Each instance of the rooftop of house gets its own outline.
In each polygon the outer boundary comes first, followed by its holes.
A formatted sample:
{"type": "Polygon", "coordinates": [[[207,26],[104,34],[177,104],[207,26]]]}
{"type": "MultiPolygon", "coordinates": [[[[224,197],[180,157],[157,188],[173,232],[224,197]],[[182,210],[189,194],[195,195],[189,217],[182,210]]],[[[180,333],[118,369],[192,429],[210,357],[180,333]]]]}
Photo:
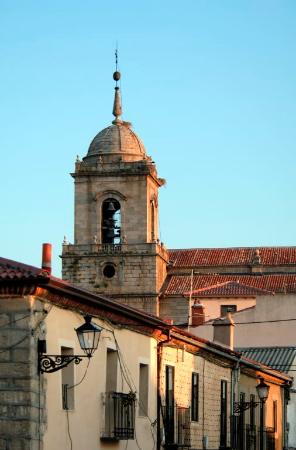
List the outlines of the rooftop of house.
{"type": "Polygon", "coordinates": [[[221,297],[250,297],[254,298],[258,295],[272,294],[273,292],[251,286],[246,285],[242,283],[238,280],[234,281],[227,281],[210,286],[209,286],[186,292],[185,292],[184,296],[192,295],[194,297],[212,298],[221,297]]]}
{"type": "Polygon", "coordinates": [[[12,294],[22,295],[33,294],[62,308],[66,308],[104,318],[120,325],[135,327],[139,330],[138,325],[140,325],[143,332],[149,328],[154,328],[166,333],[171,332],[177,338],[187,340],[193,345],[206,348],[207,350],[227,359],[230,358],[240,360],[244,365],[252,367],[253,370],[259,370],[272,375],[286,382],[290,382],[292,380],[287,376],[257,361],[250,362],[247,358],[240,359],[239,353],[202,338],[196,336],[166,322],[158,317],[136,309],[99,295],[94,294],[86,290],[68,283],[51,275],[46,270],[4,258],[0,258],[0,298],[8,297],[12,294]],[[29,285],[29,291],[25,288],[29,285]]]}
{"type": "Polygon", "coordinates": [[[36,267],[21,263],[8,259],[0,257],[0,280],[14,280],[35,279],[48,278],[48,273],[42,269],[36,267]]]}
{"type": "Polygon", "coordinates": [[[286,373],[296,370],[296,366],[294,365],[294,361],[296,357],[296,347],[282,347],[275,346],[271,347],[253,347],[237,348],[235,349],[245,357],[249,359],[258,361],[276,370],[286,373]]]}
{"type": "Polygon", "coordinates": [[[210,273],[206,274],[202,273],[198,274],[194,273],[192,277],[190,274],[172,274],[168,276],[163,292],[164,296],[174,295],[175,296],[182,296],[190,291],[192,286],[192,291],[195,292],[204,288],[208,289],[213,286],[217,286],[229,282],[235,287],[234,283],[238,283],[237,287],[238,289],[238,284],[247,286],[261,291],[261,295],[263,294],[262,289],[268,296],[268,293],[296,293],[296,274],[289,274],[285,273],[279,274],[264,274],[260,273],[252,274],[222,274],[210,273]]]}

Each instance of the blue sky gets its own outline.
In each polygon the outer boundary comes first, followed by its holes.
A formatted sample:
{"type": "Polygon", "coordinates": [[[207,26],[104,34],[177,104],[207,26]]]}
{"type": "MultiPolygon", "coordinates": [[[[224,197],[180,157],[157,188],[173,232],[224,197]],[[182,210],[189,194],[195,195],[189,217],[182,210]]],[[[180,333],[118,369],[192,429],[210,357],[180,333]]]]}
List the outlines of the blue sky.
{"type": "Polygon", "coordinates": [[[112,121],[114,50],[117,40],[119,49],[119,64],[122,75],[123,118],[131,122],[157,164],[159,175],[167,179],[167,186],[161,189],[160,206],[161,238],[169,248],[280,245],[295,245],[296,215],[295,209],[296,75],[295,51],[296,35],[296,4],[294,0],[239,0],[130,1],[120,2],[52,0],[48,2],[1,0],[0,5],[0,53],[1,57],[0,88],[1,207],[0,236],[1,256],[36,265],[40,264],[42,242],[51,242],[54,247],[54,273],[59,276],[61,243],[64,235],[73,241],[73,181],[69,174],[73,169],[76,155],[85,156],[92,137],[112,121]]]}

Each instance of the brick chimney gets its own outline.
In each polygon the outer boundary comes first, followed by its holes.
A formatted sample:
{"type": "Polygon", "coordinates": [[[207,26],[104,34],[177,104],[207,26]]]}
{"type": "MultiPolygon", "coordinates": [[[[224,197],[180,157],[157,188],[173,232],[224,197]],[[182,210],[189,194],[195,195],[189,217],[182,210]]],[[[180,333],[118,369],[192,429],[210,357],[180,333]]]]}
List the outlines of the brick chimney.
{"type": "Polygon", "coordinates": [[[52,249],[52,245],[49,243],[43,243],[42,248],[42,269],[50,274],[51,274],[51,261],[52,249]]]}
{"type": "Polygon", "coordinates": [[[199,303],[196,303],[192,305],[191,310],[191,326],[193,327],[201,325],[203,325],[205,321],[205,318],[204,305],[199,303]]]}
{"type": "Polygon", "coordinates": [[[214,330],[214,336],[213,341],[217,343],[221,344],[233,350],[234,346],[234,327],[235,325],[230,312],[228,312],[226,316],[227,317],[217,319],[213,322],[214,330]]]}

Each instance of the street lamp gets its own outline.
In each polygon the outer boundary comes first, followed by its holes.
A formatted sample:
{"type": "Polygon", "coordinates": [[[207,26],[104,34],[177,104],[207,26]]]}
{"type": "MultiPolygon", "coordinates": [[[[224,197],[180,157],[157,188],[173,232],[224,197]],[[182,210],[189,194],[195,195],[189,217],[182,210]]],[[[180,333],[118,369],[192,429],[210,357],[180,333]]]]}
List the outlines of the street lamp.
{"type": "Polygon", "coordinates": [[[260,381],[260,383],[256,386],[256,390],[260,400],[263,404],[265,403],[267,399],[269,394],[270,386],[265,383],[263,378],[261,376],[260,381]]]}
{"type": "Polygon", "coordinates": [[[239,415],[243,412],[247,410],[252,407],[257,407],[259,404],[262,405],[265,403],[268,397],[270,386],[267,385],[262,377],[260,377],[260,382],[256,387],[257,394],[259,398],[260,402],[256,402],[252,400],[249,402],[234,402],[234,406],[233,411],[235,415],[239,415]]]}
{"type": "Polygon", "coordinates": [[[80,344],[81,349],[85,352],[86,356],[90,358],[93,354],[96,349],[97,349],[102,329],[101,327],[91,322],[92,317],[89,315],[84,316],[85,323],[76,329],[77,336],[80,344]]]}
{"type": "Polygon", "coordinates": [[[245,411],[252,407],[253,408],[257,407],[260,403],[260,450],[264,450],[264,436],[263,432],[264,426],[264,405],[268,397],[270,388],[264,381],[264,379],[260,376],[260,381],[256,388],[257,394],[260,401],[256,402],[252,400],[249,402],[234,402],[234,406],[233,409],[234,415],[239,416],[245,411]]]}
{"type": "Polygon", "coordinates": [[[263,432],[264,424],[264,405],[268,397],[269,392],[270,388],[264,381],[262,377],[259,384],[256,387],[257,392],[260,400],[260,450],[264,450],[264,436],[263,432]]]}
{"type": "Polygon", "coordinates": [[[102,329],[101,327],[91,322],[92,317],[89,315],[84,316],[85,323],[76,329],[76,331],[80,346],[85,355],[50,355],[46,354],[46,340],[38,340],[38,369],[39,373],[50,373],[55,372],[67,366],[72,362],[79,364],[84,357],[91,358],[96,349],[97,349],[102,329]]]}

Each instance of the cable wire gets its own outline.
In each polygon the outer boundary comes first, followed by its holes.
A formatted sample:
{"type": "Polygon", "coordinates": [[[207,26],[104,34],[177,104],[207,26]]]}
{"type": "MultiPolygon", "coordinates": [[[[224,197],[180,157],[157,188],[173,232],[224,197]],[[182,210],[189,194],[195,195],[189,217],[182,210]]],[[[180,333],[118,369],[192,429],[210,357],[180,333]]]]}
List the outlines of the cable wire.
{"type": "Polygon", "coordinates": [[[70,450],[74,449],[73,448],[73,443],[70,431],[69,413],[69,412],[68,408],[67,410],[66,408],[67,425],[67,431],[70,442],[70,450]]]}
{"type": "MultiPolygon", "coordinates": [[[[120,368],[122,375],[124,378],[130,390],[135,393],[137,392],[136,386],[132,376],[127,365],[126,364],[124,360],[123,355],[116,337],[115,335],[115,331],[113,329],[112,332],[114,339],[117,351],[120,368]]],[[[146,418],[149,420],[150,424],[150,428],[151,434],[153,441],[153,449],[151,450],[154,450],[156,443],[154,433],[154,425],[155,423],[149,416],[145,411],[145,408],[143,404],[139,398],[137,398],[138,403],[142,409],[144,413],[146,418]]],[[[139,450],[142,450],[137,440],[136,433],[136,428],[135,431],[135,439],[139,450]]],[[[110,331],[112,330],[107,330],[110,331]]]]}
{"type": "Polygon", "coordinates": [[[73,385],[68,387],[67,385],[67,388],[68,390],[72,389],[78,386],[82,383],[85,378],[87,374],[88,369],[90,364],[90,358],[88,358],[88,361],[87,366],[83,375],[80,381],[77,383],[73,385]]]}

